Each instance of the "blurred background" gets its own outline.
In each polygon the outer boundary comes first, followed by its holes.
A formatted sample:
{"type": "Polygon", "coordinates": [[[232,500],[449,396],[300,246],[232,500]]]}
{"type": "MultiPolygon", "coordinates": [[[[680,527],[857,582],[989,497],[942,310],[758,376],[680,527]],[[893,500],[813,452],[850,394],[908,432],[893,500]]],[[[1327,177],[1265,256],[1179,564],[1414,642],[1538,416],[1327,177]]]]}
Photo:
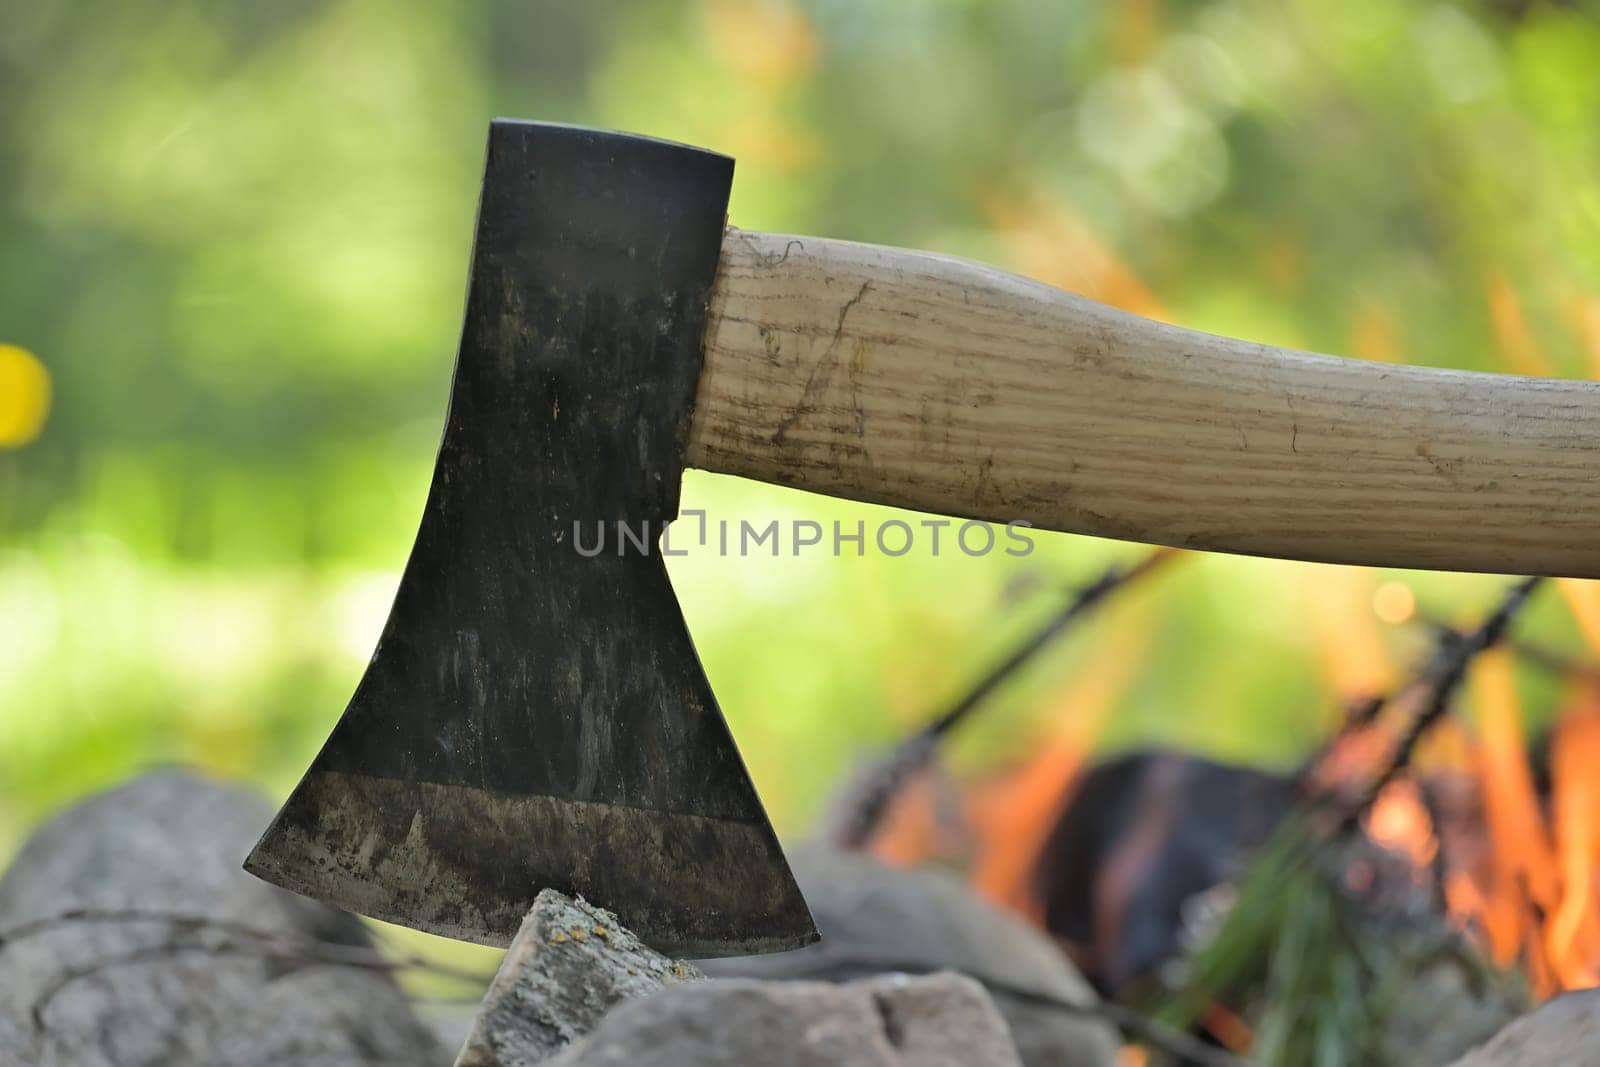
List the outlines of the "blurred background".
{"type": "MultiPolygon", "coordinates": [[[[619,127],[715,148],[738,158],[731,215],[737,225],[919,247],[976,257],[1137,312],[1202,329],[1373,360],[1570,377],[1600,375],[1600,22],[1580,4],[1293,0],[1044,4],[1031,0],[712,0],[626,3],[127,0],[99,6],[9,0],[0,24],[0,866],[34,823],[65,802],[155,764],[181,760],[285,794],[339,716],[381,627],[427,491],[458,335],[486,125],[495,114],[619,127]]],[[[1473,619],[1493,603],[1505,580],[1187,556],[1127,592],[1003,689],[953,747],[955,765],[976,772],[1014,762],[1062,735],[1100,754],[1153,743],[1274,768],[1290,768],[1332,730],[1347,699],[1389,686],[1429,639],[1413,618],[1473,619]]],[[[803,833],[854,760],[929,718],[1077,586],[1138,547],[1041,534],[1033,556],[771,557],[673,559],[674,582],[713,684],[779,830],[803,833]]],[[[682,502],[725,519],[883,519],[882,510],[691,472],[682,502]]],[[[1580,653],[1582,586],[1536,603],[1521,631],[1566,655],[1580,653]]],[[[1523,669],[1516,677],[1531,734],[1555,705],[1560,678],[1523,669]]]]}

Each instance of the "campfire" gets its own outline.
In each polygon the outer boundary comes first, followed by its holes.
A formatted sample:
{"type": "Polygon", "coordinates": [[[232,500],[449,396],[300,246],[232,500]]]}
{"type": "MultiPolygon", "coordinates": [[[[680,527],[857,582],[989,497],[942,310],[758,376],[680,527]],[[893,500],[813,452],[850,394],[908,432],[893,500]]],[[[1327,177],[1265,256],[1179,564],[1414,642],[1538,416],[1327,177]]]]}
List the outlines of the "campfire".
{"type": "MultiPolygon", "coordinates": [[[[1161,971],[1193,945],[1192,914],[1227,907],[1268,834],[1263,826],[1197,824],[1196,797],[1223,789],[1282,791],[1285,810],[1356,812],[1351,829],[1363,844],[1338,853],[1342,892],[1442,921],[1462,945],[1539,1001],[1600,982],[1600,668],[1510,636],[1503,624],[1472,648],[1475,633],[1425,619],[1410,588],[1354,571],[1364,595],[1328,598],[1345,606],[1319,636],[1323,664],[1348,710],[1321,750],[1288,775],[1231,767],[1174,753],[1137,753],[1098,763],[1092,753],[1101,724],[1139,658],[1131,645],[1106,658],[1122,666],[1073,683],[1041,717],[1052,729],[1026,760],[965,781],[932,765],[903,783],[866,846],[887,863],[954,865],[981,896],[1047,929],[1106,994],[1118,998],[1135,986],[1128,964],[1143,960],[1132,929],[1151,917],[1132,914],[1156,882],[1189,879],[1194,888],[1151,970],[1161,971]],[[1387,657],[1383,627],[1428,634],[1434,661],[1407,683],[1387,657]],[[1517,685],[1518,667],[1554,675],[1560,682],[1556,704],[1530,721],[1517,685]],[[1215,870],[1196,870],[1196,837],[1213,841],[1215,870]],[[1441,661],[1460,665],[1453,682],[1440,682],[1441,661]]],[[[1600,584],[1564,580],[1559,591],[1591,648],[1600,653],[1600,584]]],[[[1244,1053],[1252,1044],[1251,1022],[1220,1000],[1201,1013],[1199,1028],[1225,1047],[1244,1053]]]]}

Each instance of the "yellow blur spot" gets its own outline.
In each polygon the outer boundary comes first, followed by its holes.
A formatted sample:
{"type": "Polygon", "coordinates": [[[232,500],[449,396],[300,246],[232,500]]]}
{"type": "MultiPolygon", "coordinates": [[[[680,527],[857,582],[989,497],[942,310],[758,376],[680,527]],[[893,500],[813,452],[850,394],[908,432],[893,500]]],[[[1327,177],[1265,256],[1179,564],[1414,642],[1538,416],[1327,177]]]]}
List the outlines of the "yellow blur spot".
{"type": "Polygon", "coordinates": [[[1600,580],[1558,579],[1558,585],[1582,634],[1592,649],[1600,654],[1600,580]]]}
{"type": "Polygon", "coordinates": [[[1374,304],[1367,304],[1358,311],[1352,324],[1351,353],[1356,358],[1375,362],[1394,363],[1404,362],[1397,326],[1391,313],[1384,307],[1374,304]]]}
{"type": "Polygon", "coordinates": [[[1415,595],[1409,587],[1399,581],[1389,581],[1378,586],[1373,595],[1373,611],[1383,622],[1398,625],[1411,619],[1415,613],[1416,606],[1415,595]]]}
{"type": "Polygon", "coordinates": [[[21,447],[36,439],[43,427],[50,407],[51,391],[50,377],[42,363],[30,352],[17,346],[0,344],[0,449],[21,447]]]}
{"type": "Polygon", "coordinates": [[[804,14],[788,4],[764,0],[702,0],[701,11],[712,45],[719,57],[742,78],[767,91],[775,91],[795,84],[816,67],[820,48],[816,32],[804,14]]]}

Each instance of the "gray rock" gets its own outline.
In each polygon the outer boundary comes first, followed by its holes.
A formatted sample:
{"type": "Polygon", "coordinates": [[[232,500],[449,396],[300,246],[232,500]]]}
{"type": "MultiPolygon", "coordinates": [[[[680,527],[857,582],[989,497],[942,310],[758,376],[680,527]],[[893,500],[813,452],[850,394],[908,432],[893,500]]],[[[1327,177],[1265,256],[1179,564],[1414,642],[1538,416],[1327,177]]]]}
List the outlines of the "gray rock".
{"type": "Polygon", "coordinates": [[[1380,1049],[1389,1062],[1415,1064],[1421,1067],[1449,1064],[1490,1037],[1529,1008],[1520,980],[1488,970],[1489,963],[1479,972],[1464,956],[1428,950],[1438,939],[1399,929],[1387,932],[1393,943],[1423,962],[1407,977],[1405,992],[1386,1012],[1380,1049]]]}
{"type": "Polygon", "coordinates": [[[884,975],[851,983],[842,988],[851,993],[872,998],[886,1035],[902,1063],[910,1065],[1014,1065],[1020,1067],[1021,1062],[1006,1022],[981,984],[970,978],[949,971],[928,976],[884,975]]]}
{"type": "Polygon", "coordinates": [[[980,985],[964,976],[944,973],[923,977],[885,976],[842,985],[810,982],[768,982],[732,979],[676,986],[615,1008],[590,1037],[549,1062],[549,1067],[752,1067],[1015,1067],[1020,1064],[1005,1025],[980,985]]]}
{"type": "Polygon", "coordinates": [[[1600,989],[1588,989],[1559,996],[1509,1024],[1483,1045],[1455,1062],[1456,1067],[1600,1067],[1600,989]]]}
{"type": "Polygon", "coordinates": [[[1062,953],[1036,929],[980,901],[956,879],[933,872],[890,868],[859,854],[804,844],[789,851],[789,860],[823,937],[821,943],[788,953],[705,961],[700,964],[712,978],[738,976],[771,979],[844,981],[887,972],[958,971],[982,982],[1007,1023],[1023,1062],[1030,1067],[1108,1067],[1115,1062],[1118,1040],[1115,1030],[1101,1019],[1051,1005],[1051,1001],[1093,1008],[1097,996],[1062,953]]]}
{"type": "Polygon", "coordinates": [[[470,1037],[477,1023],[477,1009],[456,1006],[446,1008],[424,1015],[424,1020],[432,1031],[436,1042],[443,1048],[457,1050],[462,1049],[470,1037]]]}
{"type": "Polygon", "coordinates": [[[592,1031],[612,1005],[651,994],[669,985],[704,978],[692,965],[670,959],[644,945],[609,912],[547,888],[538,894],[485,997],[456,1063],[458,1067],[531,1067],[592,1031]]]}
{"type": "Polygon", "coordinates": [[[327,943],[318,951],[374,960],[364,928],[354,917],[258,881],[239,866],[272,814],[262,797],[178,771],[163,771],[82,802],[41,826],[0,881],[0,933],[75,909],[187,915],[207,921],[177,924],[154,918],[58,923],[0,946],[0,1062],[47,1067],[181,1067],[185,1065],[340,1067],[369,1064],[433,1066],[449,1061],[388,973],[375,968],[305,961],[307,943],[327,943]],[[216,924],[238,923],[272,935],[267,943],[216,924]]]}

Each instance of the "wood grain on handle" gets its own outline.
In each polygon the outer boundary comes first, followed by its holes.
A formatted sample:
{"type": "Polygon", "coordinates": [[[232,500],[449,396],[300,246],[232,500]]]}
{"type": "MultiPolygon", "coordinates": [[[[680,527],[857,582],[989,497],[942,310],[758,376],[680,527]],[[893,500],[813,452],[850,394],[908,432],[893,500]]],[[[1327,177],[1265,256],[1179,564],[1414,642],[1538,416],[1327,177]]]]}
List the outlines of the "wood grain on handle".
{"type": "Polygon", "coordinates": [[[948,257],[845,242],[728,230],[708,320],[704,367],[690,434],[688,464],[843,497],[996,522],[1026,520],[1041,528],[1202,549],[1333,562],[1513,573],[1600,577],[1600,384],[1396,366],[1302,353],[1209,335],[1146,320],[992,268],[948,257]]]}

